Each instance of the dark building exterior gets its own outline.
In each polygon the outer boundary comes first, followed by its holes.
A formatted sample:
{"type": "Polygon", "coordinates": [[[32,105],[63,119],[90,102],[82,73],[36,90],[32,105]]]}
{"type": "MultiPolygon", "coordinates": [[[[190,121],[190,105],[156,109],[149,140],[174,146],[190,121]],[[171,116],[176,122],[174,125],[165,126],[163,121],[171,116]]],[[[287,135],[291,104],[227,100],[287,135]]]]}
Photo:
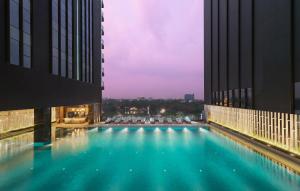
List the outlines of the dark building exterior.
{"type": "Polygon", "coordinates": [[[100,121],[102,93],[104,88],[102,79],[103,75],[102,63],[104,59],[101,53],[104,47],[102,39],[103,32],[102,25],[103,17],[102,12],[103,2],[98,0],[0,0],[0,85],[1,89],[0,94],[0,111],[7,112],[14,110],[34,109],[34,124],[41,124],[48,127],[55,120],[53,114],[58,118],[72,117],[67,115],[68,106],[72,107],[74,111],[78,108],[88,108],[88,116],[87,121],[91,123],[100,121]]]}
{"type": "Polygon", "coordinates": [[[193,102],[195,99],[195,95],[193,94],[185,94],[184,97],[185,102],[193,102]]]}
{"type": "Polygon", "coordinates": [[[204,4],[205,18],[205,98],[206,104],[227,106],[231,107],[246,108],[279,112],[296,113],[300,110],[300,18],[300,1],[296,0],[205,0],[204,4]]]}

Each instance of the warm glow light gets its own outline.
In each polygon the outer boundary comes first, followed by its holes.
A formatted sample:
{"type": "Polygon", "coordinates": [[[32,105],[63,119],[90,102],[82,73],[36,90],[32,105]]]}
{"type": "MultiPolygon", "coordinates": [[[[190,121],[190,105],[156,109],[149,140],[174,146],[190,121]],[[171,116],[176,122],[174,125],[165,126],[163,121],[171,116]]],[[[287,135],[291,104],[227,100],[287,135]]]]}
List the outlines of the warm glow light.
{"type": "Polygon", "coordinates": [[[164,114],[166,111],[166,109],[162,108],[160,111],[161,114],[164,114]]]}
{"type": "Polygon", "coordinates": [[[205,111],[208,121],[210,121],[225,127],[259,140],[268,144],[276,146],[280,148],[296,154],[300,154],[300,148],[299,146],[300,136],[294,133],[299,129],[299,125],[298,121],[300,117],[299,115],[284,113],[271,112],[258,110],[244,109],[232,108],[228,107],[205,105],[205,111]]]}
{"type": "Polygon", "coordinates": [[[0,120],[1,118],[0,125],[0,133],[5,133],[11,131],[13,131],[29,127],[33,127],[34,125],[34,110],[32,109],[26,109],[28,110],[24,110],[6,111],[0,112],[0,120]]]}

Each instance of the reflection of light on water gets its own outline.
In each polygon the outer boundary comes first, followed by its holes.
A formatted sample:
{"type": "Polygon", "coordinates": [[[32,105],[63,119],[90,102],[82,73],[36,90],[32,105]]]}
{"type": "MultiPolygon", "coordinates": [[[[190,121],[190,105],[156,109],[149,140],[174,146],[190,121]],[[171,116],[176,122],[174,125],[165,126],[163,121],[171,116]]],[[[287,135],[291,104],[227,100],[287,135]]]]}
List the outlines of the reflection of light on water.
{"type": "Polygon", "coordinates": [[[33,147],[34,137],[34,133],[32,132],[28,133],[27,133],[4,139],[0,140],[0,159],[4,158],[8,156],[13,156],[19,153],[28,149],[32,149],[33,147]]]}
{"type": "Polygon", "coordinates": [[[142,134],[144,133],[144,128],[140,127],[137,131],[137,133],[142,134]]]}
{"type": "Polygon", "coordinates": [[[187,128],[185,127],[184,126],[183,131],[184,133],[188,133],[189,132],[187,128]]]}
{"type": "Polygon", "coordinates": [[[88,137],[87,130],[85,129],[74,129],[69,136],[66,137],[54,142],[52,146],[53,148],[53,153],[52,151],[53,156],[54,156],[61,151],[67,150],[70,151],[78,151],[86,149],[86,148],[88,145],[88,137]],[[57,152],[57,153],[55,152],[56,150],[57,152]]]}
{"type": "Polygon", "coordinates": [[[183,131],[183,142],[186,147],[189,143],[189,142],[191,135],[191,131],[186,127],[184,127],[182,133],[183,131]]]}
{"type": "Polygon", "coordinates": [[[161,131],[157,126],[154,131],[156,134],[159,134],[161,131]]]}
{"type": "Polygon", "coordinates": [[[175,130],[172,128],[168,127],[167,130],[168,145],[172,148],[175,148],[173,147],[175,142],[173,141],[176,139],[175,130]]]}
{"type": "Polygon", "coordinates": [[[174,133],[174,129],[173,129],[169,127],[167,129],[168,134],[169,133],[174,133]]]}
{"type": "Polygon", "coordinates": [[[106,133],[111,133],[113,130],[111,127],[105,130],[106,133]]]}
{"type": "Polygon", "coordinates": [[[135,136],[138,138],[136,138],[138,145],[139,146],[143,146],[144,140],[144,131],[145,131],[143,127],[140,127],[136,132],[135,136]]]}
{"type": "Polygon", "coordinates": [[[200,127],[199,129],[198,127],[198,131],[202,133],[206,133],[209,132],[205,129],[200,127]]]}
{"type": "Polygon", "coordinates": [[[128,133],[129,129],[128,131],[128,127],[127,127],[123,129],[122,128],[121,133],[128,133]]]}

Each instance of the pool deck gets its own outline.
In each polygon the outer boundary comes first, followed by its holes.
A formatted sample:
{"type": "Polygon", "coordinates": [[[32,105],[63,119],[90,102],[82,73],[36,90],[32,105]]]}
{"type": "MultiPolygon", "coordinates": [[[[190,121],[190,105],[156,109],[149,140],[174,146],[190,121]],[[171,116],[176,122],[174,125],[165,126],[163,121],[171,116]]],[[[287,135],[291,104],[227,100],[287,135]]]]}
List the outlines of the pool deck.
{"type": "Polygon", "coordinates": [[[69,129],[88,128],[103,127],[142,127],[140,126],[149,127],[159,127],[157,126],[170,127],[178,126],[187,127],[191,127],[198,126],[203,124],[205,123],[195,122],[194,122],[190,124],[106,124],[103,122],[99,123],[93,124],[86,124],[88,123],[82,124],[62,124],[64,123],[56,124],[55,127],[58,128],[71,128],[69,129]]]}
{"type": "Polygon", "coordinates": [[[214,123],[210,123],[209,128],[213,131],[221,134],[257,152],[265,156],[273,161],[290,170],[291,170],[300,175],[300,156],[288,152],[279,148],[275,147],[263,142],[251,137],[244,135],[240,133],[219,125],[214,123]]]}

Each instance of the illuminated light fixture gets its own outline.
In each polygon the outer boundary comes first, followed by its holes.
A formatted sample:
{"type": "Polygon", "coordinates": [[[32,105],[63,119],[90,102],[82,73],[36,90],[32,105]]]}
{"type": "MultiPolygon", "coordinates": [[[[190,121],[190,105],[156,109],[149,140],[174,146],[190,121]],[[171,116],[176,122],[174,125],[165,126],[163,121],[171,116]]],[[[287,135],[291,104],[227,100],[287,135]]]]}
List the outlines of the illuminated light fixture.
{"type": "Polygon", "coordinates": [[[162,114],[166,113],[166,109],[162,108],[160,111],[161,115],[162,114]]]}

